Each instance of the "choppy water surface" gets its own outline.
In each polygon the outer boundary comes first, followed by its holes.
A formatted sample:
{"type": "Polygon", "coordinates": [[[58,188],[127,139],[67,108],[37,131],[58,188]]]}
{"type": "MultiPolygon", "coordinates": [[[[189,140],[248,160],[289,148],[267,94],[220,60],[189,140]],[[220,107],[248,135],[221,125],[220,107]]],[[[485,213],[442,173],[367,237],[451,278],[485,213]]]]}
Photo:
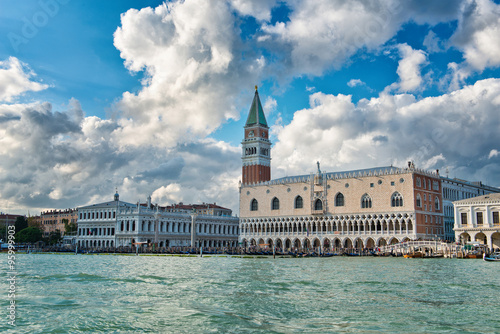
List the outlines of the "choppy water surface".
{"type": "MultiPolygon", "coordinates": [[[[65,255],[17,254],[17,327],[12,331],[6,322],[7,286],[4,268],[0,285],[1,303],[1,317],[0,330],[20,333],[115,332],[206,333],[214,332],[231,333],[264,332],[269,333],[403,333],[456,333],[461,332],[484,333],[500,333],[500,264],[478,260],[378,258],[355,258],[347,257],[294,259],[290,258],[165,257],[157,256],[65,255]]],[[[2,267],[6,267],[6,254],[0,256],[2,267]]]]}

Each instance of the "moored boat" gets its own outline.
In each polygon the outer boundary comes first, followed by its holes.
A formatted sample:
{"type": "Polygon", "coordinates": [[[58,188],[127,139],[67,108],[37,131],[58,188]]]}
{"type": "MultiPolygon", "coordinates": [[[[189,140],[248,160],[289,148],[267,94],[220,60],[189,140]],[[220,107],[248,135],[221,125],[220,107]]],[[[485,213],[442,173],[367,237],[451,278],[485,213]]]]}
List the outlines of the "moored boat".
{"type": "Polygon", "coordinates": [[[500,252],[496,252],[489,255],[486,255],[486,253],[483,254],[483,260],[486,261],[491,261],[493,262],[500,261],[500,252]]]}
{"type": "Polygon", "coordinates": [[[405,254],[402,256],[405,258],[423,258],[424,256],[424,254],[422,252],[418,251],[416,252],[405,254]]]}

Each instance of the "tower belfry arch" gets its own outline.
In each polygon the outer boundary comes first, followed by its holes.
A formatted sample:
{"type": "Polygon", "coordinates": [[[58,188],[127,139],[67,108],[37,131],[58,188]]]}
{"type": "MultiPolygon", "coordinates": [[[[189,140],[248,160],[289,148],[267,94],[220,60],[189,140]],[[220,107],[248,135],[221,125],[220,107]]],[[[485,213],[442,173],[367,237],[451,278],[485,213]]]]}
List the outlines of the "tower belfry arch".
{"type": "Polygon", "coordinates": [[[244,128],[244,138],[242,142],[242,184],[252,184],[271,180],[270,166],[271,160],[271,143],[269,140],[269,130],[258,92],[258,87],[255,85],[255,93],[244,128]]]}

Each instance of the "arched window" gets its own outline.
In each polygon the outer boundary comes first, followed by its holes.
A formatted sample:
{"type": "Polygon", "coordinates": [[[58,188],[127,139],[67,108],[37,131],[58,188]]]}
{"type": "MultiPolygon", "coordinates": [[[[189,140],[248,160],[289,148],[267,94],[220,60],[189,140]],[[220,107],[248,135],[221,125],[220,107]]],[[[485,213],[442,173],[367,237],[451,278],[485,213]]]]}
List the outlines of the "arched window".
{"type": "Polygon", "coordinates": [[[295,208],[298,209],[303,208],[303,200],[301,196],[297,196],[295,199],[295,208]]]}
{"type": "Polygon", "coordinates": [[[422,202],[420,194],[417,194],[416,201],[416,205],[417,207],[421,207],[422,206],[421,203],[422,202]]]}
{"type": "Polygon", "coordinates": [[[361,208],[371,208],[372,206],[372,201],[369,195],[368,194],[364,194],[361,199],[361,208]]]}
{"type": "Polygon", "coordinates": [[[252,199],[250,207],[250,211],[257,211],[258,209],[258,201],[256,199],[252,199]]]}
{"type": "Polygon", "coordinates": [[[323,208],[322,201],[319,199],[318,198],[315,202],[314,206],[315,210],[323,210],[323,208]]]}
{"type": "Polygon", "coordinates": [[[344,195],[342,193],[338,193],[335,198],[335,206],[340,207],[340,206],[344,206],[344,195]]]}
{"type": "Polygon", "coordinates": [[[435,198],[435,211],[439,211],[440,209],[440,202],[437,196],[435,198]]]}
{"type": "Polygon", "coordinates": [[[279,199],[276,197],[275,196],[272,200],[271,207],[272,210],[279,210],[279,199]]]}
{"type": "Polygon", "coordinates": [[[403,206],[403,198],[399,192],[395,192],[391,197],[391,206],[394,207],[399,207],[403,206]]]}

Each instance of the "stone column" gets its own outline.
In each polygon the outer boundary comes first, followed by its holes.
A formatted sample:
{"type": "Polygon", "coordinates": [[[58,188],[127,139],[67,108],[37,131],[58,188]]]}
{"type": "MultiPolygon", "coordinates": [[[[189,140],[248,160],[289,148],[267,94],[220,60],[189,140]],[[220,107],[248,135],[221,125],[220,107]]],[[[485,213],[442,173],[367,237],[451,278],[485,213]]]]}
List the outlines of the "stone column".
{"type": "Polygon", "coordinates": [[[196,247],[196,214],[194,213],[192,214],[191,215],[192,220],[191,225],[191,247],[196,247]]]}

